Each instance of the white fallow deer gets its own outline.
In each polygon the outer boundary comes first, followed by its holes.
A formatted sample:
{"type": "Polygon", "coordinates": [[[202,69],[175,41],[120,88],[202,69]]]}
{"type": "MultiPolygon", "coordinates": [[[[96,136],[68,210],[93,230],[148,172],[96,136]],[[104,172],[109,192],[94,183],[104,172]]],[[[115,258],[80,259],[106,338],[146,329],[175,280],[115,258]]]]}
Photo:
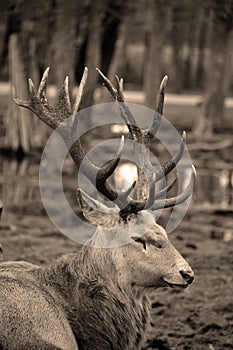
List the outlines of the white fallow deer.
{"type": "MultiPolygon", "coordinates": [[[[149,321],[150,303],[148,291],[167,286],[187,287],[192,283],[194,276],[192,269],[170,242],[164,229],[155,222],[154,210],[171,207],[184,201],[191,195],[195,180],[195,172],[194,168],[187,188],[179,195],[164,200],[160,197],[171,188],[170,184],[155,194],[155,182],[171,171],[182,156],[185,147],[184,140],[180,143],[177,155],[163,166],[161,171],[154,175],[154,168],[150,162],[148,148],[159,125],[163,109],[164,91],[166,76],[161,83],[154,120],[149,131],[136,127],[133,115],[124,101],[121,82],[116,76],[116,87],[98,70],[99,76],[120,108],[120,112],[128,127],[130,136],[136,146],[141,143],[144,147],[135,147],[138,158],[144,161],[143,172],[139,166],[137,184],[132,186],[129,191],[117,193],[115,188],[108,180],[120,162],[120,151],[116,158],[105,163],[103,167],[97,168],[85,155],[79,139],[74,142],[68,151],[77,166],[85,161],[84,172],[87,177],[104,197],[115,203],[115,207],[108,207],[89,196],[81,188],[77,192],[77,198],[85,218],[98,228],[92,239],[95,246],[85,245],[74,254],[64,256],[47,267],[41,267],[25,262],[1,262],[0,270],[0,350],[56,349],[71,350],[125,350],[136,350],[142,347],[149,321]],[[128,235],[131,239],[131,243],[112,248],[97,248],[102,233],[111,229],[117,235],[128,235]],[[150,186],[146,186],[145,179],[149,179],[150,186]],[[137,231],[145,233],[137,237],[137,231]],[[133,198],[129,193],[135,191],[133,198]]],[[[60,90],[57,107],[53,108],[48,102],[45,96],[45,88],[48,76],[47,68],[36,93],[33,82],[29,80],[30,99],[26,101],[14,97],[15,102],[20,106],[28,108],[47,125],[54,129],[78,111],[83,89],[87,79],[87,69],[85,69],[73,111],[71,107],[68,90],[68,77],[60,90]]],[[[65,141],[73,126],[69,123],[59,130],[65,141]]],[[[119,145],[122,150],[123,139],[119,145]]]]}

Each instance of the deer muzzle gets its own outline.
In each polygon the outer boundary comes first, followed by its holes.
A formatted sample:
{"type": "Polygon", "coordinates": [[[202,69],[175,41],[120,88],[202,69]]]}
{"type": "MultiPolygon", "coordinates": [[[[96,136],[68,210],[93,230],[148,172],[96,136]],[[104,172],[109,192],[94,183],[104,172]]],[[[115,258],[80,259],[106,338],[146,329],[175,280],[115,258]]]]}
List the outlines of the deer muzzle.
{"type": "Polygon", "coordinates": [[[189,268],[180,270],[176,273],[167,274],[169,275],[163,277],[163,280],[168,286],[173,287],[177,287],[186,288],[193,282],[194,278],[194,273],[190,267],[189,268]]]}

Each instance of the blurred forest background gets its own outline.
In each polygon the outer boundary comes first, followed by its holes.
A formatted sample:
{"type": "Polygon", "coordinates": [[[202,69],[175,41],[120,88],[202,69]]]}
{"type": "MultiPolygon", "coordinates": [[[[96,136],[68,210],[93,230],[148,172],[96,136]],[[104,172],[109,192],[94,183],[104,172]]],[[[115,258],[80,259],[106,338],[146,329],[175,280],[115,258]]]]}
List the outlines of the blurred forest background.
{"type": "MultiPolygon", "coordinates": [[[[47,95],[50,103],[55,106],[58,89],[68,74],[70,79],[70,91],[74,96],[85,66],[89,67],[89,76],[83,99],[83,107],[112,100],[98,79],[95,68],[99,67],[114,83],[114,73],[124,78],[124,93],[127,101],[154,108],[159,84],[165,73],[170,77],[166,90],[164,116],[180,131],[188,130],[187,146],[198,175],[191,205],[183,221],[170,238],[195,271],[195,280],[192,286],[184,292],[168,289],[155,291],[152,307],[152,321],[144,349],[171,350],[213,350],[232,349],[233,339],[232,295],[233,237],[232,215],[233,211],[233,59],[233,0],[61,0],[2,0],[0,4],[0,195],[4,207],[0,231],[5,260],[24,260],[40,264],[47,264],[65,253],[77,252],[77,244],[63,236],[47,217],[40,195],[38,168],[41,154],[51,130],[28,110],[18,107],[12,100],[11,85],[15,86],[18,97],[24,99],[28,97],[28,78],[31,77],[37,86],[46,67],[51,66],[47,95]]],[[[66,157],[62,179],[67,200],[75,213],[79,210],[75,194],[77,186],[76,172],[71,159],[66,157]]],[[[85,135],[84,146],[92,149],[100,142],[121,136],[122,131],[109,135],[110,127],[105,130],[101,127],[93,129],[85,135]]],[[[155,142],[156,154],[160,160],[166,161],[169,153],[161,143],[155,142]]],[[[61,200],[56,194],[56,183],[48,177],[51,194],[51,206],[61,200]]],[[[163,211],[159,222],[165,227],[171,213],[169,209],[163,211]]],[[[109,160],[116,151],[108,148],[104,156],[109,160]]],[[[170,196],[176,195],[179,188],[175,185],[170,196]]],[[[117,182],[126,180],[117,175],[117,182]]],[[[77,234],[85,228],[80,224],[77,234]]],[[[60,218],[61,213],[55,210],[55,214],[60,218]]],[[[62,212],[62,221],[66,214],[62,212]]]]}
{"type": "MultiPolygon", "coordinates": [[[[203,95],[196,105],[195,118],[191,127],[196,139],[211,138],[214,132],[229,128],[224,107],[225,98],[233,92],[233,0],[208,0],[204,1],[178,0],[81,0],[40,0],[36,1],[24,0],[6,0],[1,2],[0,21],[0,81],[5,82],[9,81],[15,86],[18,96],[26,98],[28,89],[27,78],[31,77],[37,86],[45,68],[49,65],[53,68],[50,73],[49,83],[60,87],[65,76],[69,74],[71,91],[80,81],[84,66],[88,66],[90,74],[84,100],[84,106],[89,106],[97,102],[103,102],[108,100],[106,93],[102,92],[95,70],[98,66],[111,80],[116,73],[124,78],[126,90],[143,91],[141,102],[150,107],[154,107],[157,88],[164,74],[169,76],[168,92],[203,95]]],[[[29,111],[19,109],[13,102],[10,95],[5,112],[2,102],[1,112],[5,129],[4,145],[16,151],[28,152],[34,147],[43,146],[46,138],[45,128],[33,118],[28,117],[29,111]]]]}

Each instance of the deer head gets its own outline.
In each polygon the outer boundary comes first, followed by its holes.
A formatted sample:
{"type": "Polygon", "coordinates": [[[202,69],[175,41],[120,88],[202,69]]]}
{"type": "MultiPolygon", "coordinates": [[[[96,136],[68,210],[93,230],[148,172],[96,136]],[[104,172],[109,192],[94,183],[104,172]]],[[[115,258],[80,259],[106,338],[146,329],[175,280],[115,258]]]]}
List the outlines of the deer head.
{"type": "MultiPolygon", "coordinates": [[[[124,144],[124,137],[121,138],[119,149],[115,158],[107,161],[102,167],[98,168],[88,159],[83,150],[80,139],[76,140],[68,150],[75,163],[79,168],[81,161],[83,171],[87,177],[104,197],[116,204],[111,209],[90,196],[82,189],[77,189],[77,198],[81,209],[86,219],[97,227],[96,231],[90,244],[99,247],[107,246],[106,241],[115,239],[124,241],[126,235],[132,242],[116,248],[106,249],[101,253],[101,258],[105,257],[102,263],[109,261],[114,265],[115,277],[121,283],[143,289],[154,288],[168,285],[186,287],[193,281],[194,275],[190,267],[170,242],[164,229],[156,223],[154,212],[159,209],[172,207],[186,200],[192,193],[195,180],[195,168],[193,167],[189,184],[183,192],[174,197],[164,200],[160,198],[173,187],[175,180],[155,194],[155,183],[172,171],[181,158],[185,148],[185,132],[183,133],[178,152],[174,158],[162,165],[161,170],[156,172],[149,158],[149,149],[155,134],[159,127],[163,111],[164,91],[167,81],[167,75],[161,82],[153,121],[148,131],[137,127],[134,117],[124,100],[123,91],[123,81],[116,76],[116,87],[97,69],[100,77],[114,99],[118,104],[120,113],[129,130],[129,137],[133,140],[137,164],[138,179],[127,191],[118,193],[108,180],[118,166],[124,144]]],[[[68,76],[59,92],[58,102],[55,108],[48,103],[45,94],[46,83],[48,78],[49,68],[47,68],[36,92],[33,82],[29,78],[29,89],[30,97],[28,101],[20,100],[14,96],[14,100],[18,105],[29,109],[35,114],[46,124],[60,133],[65,142],[72,134],[77,124],[76,116],[87,80],[88,69],[85,68],[76,99],[72,109],[68,89],[68,76]]]]}

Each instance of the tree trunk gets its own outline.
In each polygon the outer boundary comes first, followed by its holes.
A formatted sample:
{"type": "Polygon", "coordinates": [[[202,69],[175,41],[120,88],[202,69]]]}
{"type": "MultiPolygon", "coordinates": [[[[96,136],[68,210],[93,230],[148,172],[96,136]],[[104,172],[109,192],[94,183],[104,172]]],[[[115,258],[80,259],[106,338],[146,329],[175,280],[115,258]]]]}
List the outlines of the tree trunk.
{"type": "Polygon", "coordinates": [[[161,33],[159,30],[159,25],[157,21],[155,1],[149,1],[147,16],[147,20],[148,28],[146,34],[147,35],[146,40],[146,51],[144,80],[143,85],[144,83],[144,89],[146,97],[146,105],[151,108],[154,108],[155,104],[156,89],[158,88],[161,75],[161,54],[162,42],[161,33]]]}
{"type": "Polygon", "coordinates": [[[198,30],[197,35],[197,40],[196,47],[198,51],[197,52],[197,57],[196,68],[194,74],[194,87],[198,89],[203,89],[204,87],[205,73],[204,65],[205,59],[206,43],[208,40],[209,33],[208,32],[208,20],[206,11],[205,11],[201,8],[200,7],[197,26],[198,30]]]}
{"type": "Polygon", "coordinates": [[[7,38],[8,22],[9,10],[9,6],[8,2],[2,2],[1,6],[0,17],[0,39],[1,37],[0,44],[0,68],[1,76],[4,75],[2,76],[6,75],[5,66],[6,68],[6,62],[5,64],[6,56],[7,38]],[[4,72],[1,70],[4,69],[4,72]]]}
{"type": "Polygon", "coordinates": [[[212,68],[216,71],[216,76],[213,76],[214,81],[213,82],[216,88],[216,96],[211,107],[211,114],[214,121],[214,127],[216,130],[221,126],[224,119],[224,102],[228,92],[229,92],[229,88],[232,80],[233,74],[232,66],[233,62],[233,29],[227,36],[224,41],[224,45],[222,50],[220,54],[213,55],[214,57],[219,59],[214,62],[214,67],[212,68]]]}
{"type": "Polygon", "coordinates": [[[185,9],[180,9],[181,5],[179,1],[173,4],[172,9],[172,26],[170,35],[172,44],[173,54],[173,60],[172,64],[173,70],[172,68],[173,74],[171,78],[173,85],[173,91],[180,94],[183,88],[184,72],[183,70],[184,64],[182,57],[182,51],[184,40],[184,31],[186,31],[184,27],[186,23],[184,23],[183,18],[183,10],[185,13],[185,9]]]}
{"type": "Polygon", "coordinates": [[[233,29],[229,30],[225,28],[223,23],[214,22],[214,16],[213,11],[210,11],[209,22],[208,49],[206,56],[206,77],[205,92],[202,113],[199,115],[198,120],[195,124],[193,131],[196,138],[211,137],[213,131],[218,129],[222,125],[224,117],[224,100],[228,92],[232,76],[232,60],[233,38],[233,29]]]}
{"type": "MultiPolygon", "coordinates": [[[[117,73],[118,75],[118,68],[121,67],[123,59],[124,59],[125,39],[126,29],[125,22],[124,24],[123,22],[119,24],[118,31],[117,39],[115,45],[113,54],[110,65],[108,70],[108,74],[107,75],[110,80],[110,81],[114,81],[114,78],[117,73]]],[[[112,103],[112,98],[106,88],[104,88],[103,90],[102,88],[101,99],[102,103],[105,102],[111,101],[112,103]]]]}
{"type": "MultiPolygon", "coordinates": [[[[6,130],[5,139],[5,146],[17,152],[21,151],[25,153],[29,152],[31,149],[33,137],[32,118],[31,111],[20,108],[12,101],[12,97],[10,94],[8,111],[6,116],[5,125],[6,130]]],[[[24,66],[19,46],[18,34],[11,34],[9,41],[9,75],[11,84],[15,87],[18,97],[24,98],[28,95],[28,91],[27,80],[24,71],[24,66]]]]}
{"type": "Polygon", "coordinates": [[[154,108],[156,99],[156,92],[160,83],[162,77],[161,74],[161,54],[164,42],[165,37],[167,33],[167,26],[169,26],[169,19],[168,19],[170,8],[166,6],[160,1],[149,1],[148,2],[146,18],[146,46],[145,61],[144,76],[144,80],[143,84],[146,97],[146,105],[149,107],[154,108]]]}
{"type": "Polygon", "coordinates": [[[117,75],[118,67],[122,65],[120,64],[123,62],[125,45],[125,40],[126,28],[125,23],[121,22],[119,25],[118,30],[118,34],[114,49],[113,55],[111,61],[108,71],[108,77],[112,82],[114,79],[116,73],[117,75]]]}
{"type": "MultiPolygon", "coordinates": [[[[38,85],[41,73],[40,68],[45,69],[45,53],[50,37],[49,35],[45,36],[45,32],[49,28],[52,33],[50,22],[52,3],[49,1],[42,5],[28,0],[24,0],[19,2],[14,2],[14,6],[10,6],[10,10],[8,24],[8,34],[7,38],[9,43],[8,48],[9,65],[8,66],[10,83],[15,86],[17,94],[20,98],[26,99],[28,95],[28,84],[27,80],[30,76],[33,80],[36,87],[38,85]]],[[[49,130],[40,122],[36,118],[31,117],[31,113],[27,110],[23,110],[14,104],[12,97],[10,95],[8,111],[6,118],[6,134],[5,145],[10,148],[16,151],[20,151],[24,153],[30,152],[33,148],[43,146],[49,130]]]]}
{"type": "Polygon", "coordinates": [[[203,8],[194,3],[187,8],[188,17],[184,19],[184,25],[182,26],[182,30],[185,31],[185,38],[186,54],[184,59],[183,78],[183,86],[185,90],[194,89],[196,88],[196,82],[197,68],[199,65],[199,57],[200,59],[200,76],[198,76],[198,82],[204,81],[204,77],[203,74],[204,70],[203,61],[201,60],[200,47],[199,49],[200,44],[204,43],[205,40],[200,43],[200,41],[203,19],[204,15],[203,14],[203,8]]]}
{"type": "Polygon", "coordinates": [[[204,98],[202,109],[202,110],[197,119],[195,122],[195,125],[193,130],[193,134],[197,140],[205,138],[209,138],[212,136],[213,132],[213,120],[211,116],[211,106],[215,97],[215,94],[212,89],[211,91],[207,92],[204,98]]]}
{"type": "Polygon", "coordinates": [[[53,37],[52,50],[53,63],[54,69],[53,76],[54,76],[56,85],[61,85],[67,75],[69,76],[70,88],[72,92],[75,82],[75,69],[76,47],[76,34],[78,18],[78,2],[74,0],[70,0],[68,4],[66,0],[57,0],[55,10],[55,28],[53,37]]]}
{"type": "Polygon", "coordinates": [[[94,92],[96,88],[97,84],[97,78],[96,67],[100,67],[101,59],[101,44],[102,24],[103,18],[105,14],[105,3],[100,0],[93,0],[90,6],[89,19],[90,24],[89,27],[87,46],[86,53],[86,59],[85,64],[89,70],[88,85],[88,89],[85,94],[85,106],[92,106],[94,99],[94,92]]]}

